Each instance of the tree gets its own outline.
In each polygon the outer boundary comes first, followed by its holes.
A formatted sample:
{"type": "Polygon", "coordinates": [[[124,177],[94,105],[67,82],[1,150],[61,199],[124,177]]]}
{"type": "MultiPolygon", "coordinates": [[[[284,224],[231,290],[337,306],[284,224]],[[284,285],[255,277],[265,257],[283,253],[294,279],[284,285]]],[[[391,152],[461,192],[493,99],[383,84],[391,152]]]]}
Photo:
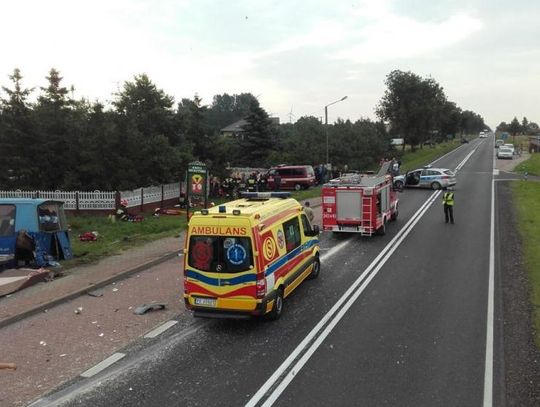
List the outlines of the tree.
{"type": "Polygon", "coordinates": [[[521,125],[521,130],[522,134],[528,134],[529,130],[529,122],[527,118],[525,117],[523,117],[521,125]]]}
{"type": "Polygon", "coordinates": [[[74,129],[73,110],[74,105],[72,100],[68,99],[68,89],[62,86],[62,78],[57,70],[52,67],[47,78],[48,86],[40,88],[42,92],[33,111],[34,121],[39,124],[35,129],[40,150],[33,165],[37,171],[37,176],[34,181],[37,188],[41,188],[51,190],[64,188],[64,178],[72,178],[77,166],[77,154],[79,150],[77,146],[77,133],[74,129]]]}
{"type": "Polygon", "coordinates": [[[239,154],[237,161],[242,164],[252,166],[263,167],[267,165],[268,158],[276,141],[275,132],[272,132],[271,123],[268,115],[265,110],[260,107],[258,101],[254,101],[251,105],[249,114],[246,118],[247,123],[243,128],[244,132],[242,137],[239,141],[239,154]]]}
{"type": "Polygon", "coordinates": [[[513,137],[514,142],[515,144],[515,136],[521,131],[522,127],[517,118],[518,117],[514,117],[510,124],[509,129],[509,131],[513,137]]]}
{"type": "Polygon", "coordinates": [[[436,81],[431,78],[424,79],[413,73],[396,70],[387,75],[385,82],[387,89],[376,109],[376,113],[381,120],[389,121],[393,135],[399,135],[405,139],[405,143],[413,147],[423,142],[436,127],[438,119],[446,102],[446,97],[442,89],[436,81]]]}
{"type": "Polygon", "coordinates": [[[22,83],[23,77],[19,69],[15,68],[9,78],[12,82],[14,88],[2,87],[3,91],[7,94],[8,99],[0,98],[0,151],[2,151],[2,160],[0,160],[0,188],[10,189],[15,188],[27,188],[31,187],[35,175],[34,171],[33,162],[36,157],[39,146],[34,137],[30,106],[26,100],[34,90],[30,88],[23,88],[22,83]]]}
{"type": "Polygon", "coordinates": [[[116,182],[115,188],[133,188],[157,184],[174,180],[180,177],[179,167],[188,164],[177,162],[183,156],[179,150],[184,147],[180,134],[175,128],[175,117],[173,109],[174,99],[156,86],[145,73],[134,77],[133,82],[125,82],[122,91],[116,95],[116,99],[113,103],[117,113],[117,126],[120,136],[117,147],[120,154],[115,163],[121,175],[116,182]]]}

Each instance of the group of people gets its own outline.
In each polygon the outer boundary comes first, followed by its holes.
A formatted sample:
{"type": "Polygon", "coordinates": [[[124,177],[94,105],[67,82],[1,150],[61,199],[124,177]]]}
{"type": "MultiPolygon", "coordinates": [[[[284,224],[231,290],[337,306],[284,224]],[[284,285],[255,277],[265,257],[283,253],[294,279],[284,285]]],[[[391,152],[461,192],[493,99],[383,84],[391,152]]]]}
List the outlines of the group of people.
{"type": "Polygon", "coordinates": [[[268,188],[267,176],[259,171],[255,171],[247,175],[244,173],[235,172],[221,180],[216,176],[212,176],[210,184],[210,196],[217,198],[226,197],[237,198],[240,191],[248,191],[253,192],[266,191],[268,188]]]}

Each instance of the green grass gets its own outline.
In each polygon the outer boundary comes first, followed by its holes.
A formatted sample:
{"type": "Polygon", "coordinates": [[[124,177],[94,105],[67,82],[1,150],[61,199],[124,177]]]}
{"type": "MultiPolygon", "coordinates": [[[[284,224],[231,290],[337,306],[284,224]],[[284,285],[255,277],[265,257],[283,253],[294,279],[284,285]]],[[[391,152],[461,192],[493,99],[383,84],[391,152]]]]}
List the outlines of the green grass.
{"type": "Polygon", "coordinates": [[[540,245],[540,218],[538,215],[540,212],[540,183],[520,181],[512,183],[513,198],[516,206],[519,228],[523,243],[523,251],[525,268],[529,277],[531,297],[531,302],[533,306],[533,322],[535,330],[535,340],[536,344],[540,349],[540,245]]]}
{"type": "MultiPolygon", "coordinates": [[[[143,244],[147,242],[165,237],[178,236],[186,227],[186,215],[162,215],[158,218],[154,217],[152,213],[143,214],[145,219],[141,222],[128,222],[120,221],[112,222],[107,216],[68,216],[68,222],[71,228],[71,242],[74,259],[62,263],[64,267],[68,268],[83,264],[93,263],[103,257],[119,253],[123,250],[143,244]],[[98,231],[98,240],[94,242],[81,242],[78,236],[88,231],[98,231]]],[[[321,186],[305,190],[292,192],[292,196],[299,201],[321,196],[321,186]]],[[[227,199],[209,199],[216,205],[226,203],[227,199]]]]}
{"type": "Polygon", "coordinates": [[[74,259],[61,263],[67,268],[78,265],[94,262],[102,257],[118,253],[125,249],[140,245],[146,242],[164,237],[177,236],[186,224],[186,214],[175,216],[163,215],[158,218],[154,217],[150,214],[144,214],[145,219],[141,222],[127,222],[121,221],[111,222],[107,216],[68,216],[68,222],[71,228],[71,241],[74,259]],[[94,242],[83,242],[79,241],[79,235],[88,231],[98,232],[98,240],[94,242]]]}
{"type": "Polygon", "coordinates": [[[516,171],[522,174],[526,172],[530,175],[540,176],[540,153],[533,153],[529,159],[521,163],[516,167],[516,171]]]}
{"type": "Polygon", "coordinates": [[[401,159],[402,162],[400,172],[403,173],[416,169],[428,164],[438,158],[451,151],[460,145],[459,139],[435,145],[434,147],[426,146],[413,152],[411,151],[405,153],[401,159]]]}

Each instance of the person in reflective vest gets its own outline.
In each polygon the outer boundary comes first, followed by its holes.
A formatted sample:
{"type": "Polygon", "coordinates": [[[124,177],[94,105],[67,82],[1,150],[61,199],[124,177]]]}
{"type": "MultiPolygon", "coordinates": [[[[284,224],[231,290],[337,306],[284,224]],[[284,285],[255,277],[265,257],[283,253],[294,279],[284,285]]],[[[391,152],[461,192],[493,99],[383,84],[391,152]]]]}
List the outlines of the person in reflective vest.
{"type": "Polygon", "coordinates": [[[449,188],[445,188],[445,191],[443,195],[443,201],[445,217],[445,223],[448,223],[450,221],[451,224],[454,224],[453,210],[454,202],[454,194],[453,190],[450,186],[449,188]]]}

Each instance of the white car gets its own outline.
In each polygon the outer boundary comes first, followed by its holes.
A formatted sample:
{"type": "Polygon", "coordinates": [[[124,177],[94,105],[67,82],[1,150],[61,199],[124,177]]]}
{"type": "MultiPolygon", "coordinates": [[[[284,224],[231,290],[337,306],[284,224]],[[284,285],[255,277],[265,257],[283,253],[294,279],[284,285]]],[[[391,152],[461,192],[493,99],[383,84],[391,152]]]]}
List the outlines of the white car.
{"type": "Polygon", "coordinates": [[[506,147],[510,149],[514,155],[515,152],[515,148],[513,144],[503,144],[502,147],[506,147]]]}
{"type": "Polygon", "coordinates": [[[512,159],[513,157],[513,150],[506,146],[500,146],[497,152],[497,157],[498,159],[507,158],[512,159]]]}
{"type": "Polygon", "coordinates": [[[487,138],[488,136],[488,134],[484,132],[480,132],[479,134],[479,138],[487,138]]]}

